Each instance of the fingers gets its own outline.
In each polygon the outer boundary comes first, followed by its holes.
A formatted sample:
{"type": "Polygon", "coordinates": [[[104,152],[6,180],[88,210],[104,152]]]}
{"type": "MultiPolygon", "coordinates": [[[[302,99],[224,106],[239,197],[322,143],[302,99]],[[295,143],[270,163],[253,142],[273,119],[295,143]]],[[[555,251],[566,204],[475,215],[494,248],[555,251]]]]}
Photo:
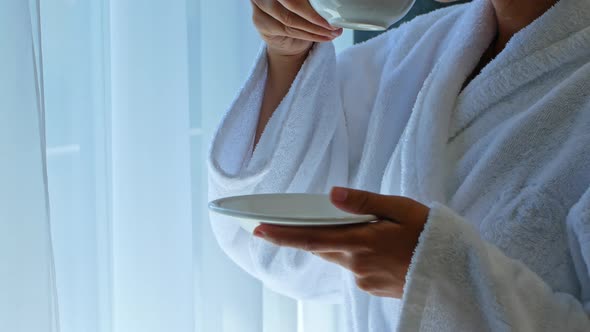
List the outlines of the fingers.
{"type": "Polygon", "coordinates": [[[392,287],[392,282],[389,278],[371,277],[365,277],[367,278],[360,277],[356,277],[355,281],[358,288],[374,296],[383,297],[402,298],[403,294],[403,285],[405,284],[405,280],[402,280],[398,285],[398,287],[392,287]]]}
{"type": "Polygon", "coordinates": [[[391,220],[396,220],[394,217],[394,210],[398,211],[407,208],[403,202],[399,202],[393,197],[381,195],[369,192],[345,188],[334,187],[330,194],[333,204],[339,208],[348,212],[356,214],[371,214],[391,220]]]}
{"type": "MultiPolygon", "coordinates": [[[[300,17],[293,13],[287,14],[280,14],[267,8],[266,10],[279,17],[284,21],[289,20],[291,25],[287,25],[264,10],[255,4],[253,5],[254,17],[254,23],[259,31],[264,35],[287,37],[314,42],[326,42],[331,40],[338,36],[341,32],[328,30],[305,21],[300,17]]],[[[280,6],[286,11],[278,2],[276,6],[280,6]]]]}
{"type": "Polygon", "coordinates": [[[330,195],[332,202],[336,207],[353,214],[371,214],[384,219],[397,222],[401,224],[408,223],[412,223],[425,220],[428,214],[429,209],[425,206],[409,198],[397,196],[387,196],[364,191],[338,187],[334,187],[330,195]]]}
{"type": "Polygon", "coordinates": [[[369,275],[373,269],[372,262],[365,258],[364,256],[357,253],[339,252],[326,252],[324,253],[316,253],[316,255],[327,261],[338,264],[351,272],[358,278],[363,278],[369,275]]]}
{"type": "Polygon", "coordinates": [[[338,252],[346,252],[355,251],[364,248],[365,244],[362,241],[363,237],[353,232],[363,231],[358,227],[345,227],[341,226],[333,227],[288,227],[268,225],[262,225],[255,228],[254,235],[262,238],[278,246],[289,247],[317,253],[338,252]]]}
{"type": "Polygon", "coordinates": [[[348,257],[350,256],[345,253],[339,252],[325,252],[315,253],[316,252],[312,253],[323,259],[329,262],[337,264],[342,266],[345,267],[346,262],[350,260],[349,259],[348,257]]]}
{"type": "Polygon", "coordinates": [[[273,17],[256,6],[253,6],[254,10],[254,23],[261,34],[271,36],[289,37],[313,42],[326,42],[335,38],[330,33],[326,34],[317,34],[285,25],[273,17]]]}
{"type": "MultiPolygon", "coordinates": [[[[275,19],[285,26],[305,31],[310,33],[332,37],[338,35],[338,31],[339,29],[333,28],[310,7],[307,1],[304,2],[308,8],[301,8],[301,5],[291,4],[298,9],[294,10],[286,7],[279,1],[275,0],[254,0],[254,4],[261,10],[275,19]]],[[[299,0],[296,3],[303,3],[303,1],[299,0]]]]}
{"type": "Polygon", "coordinates": [[[290,11],[295,13],[309,22],[313,23],[316,25],[321,26],[329,30],[335,30],[329,23],[316,12],[307,0],[278,0],[278,2],[282,4],[282,6],[290,11]]]}

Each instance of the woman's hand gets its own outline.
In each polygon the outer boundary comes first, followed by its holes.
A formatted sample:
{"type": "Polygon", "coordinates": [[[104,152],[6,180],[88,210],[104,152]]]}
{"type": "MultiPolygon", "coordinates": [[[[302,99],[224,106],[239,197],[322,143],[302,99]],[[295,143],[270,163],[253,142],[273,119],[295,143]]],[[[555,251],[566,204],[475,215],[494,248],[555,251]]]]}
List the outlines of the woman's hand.
{"type": "Polygon", "coordinates": [[[342,33],[342,29],[337,29],[330,26],[327,21],[320,16],[311,6],[307,0],[251,0],[253,7],[253,20],[256,27],[267,45],[269,55],[288,56],[304,56],[309,50],[314,42],[324,42],[332,40],[337,37],[342,33]]]}
{"type": "Polygon", "coordinates": [[[374,214],[382,220],[374,223],[346,226],[324,227],[289,227],[262,225],[255,229],[254,234],[280,246],[296,248],[311,252],[326,260],[340,265],[354,273],[359,288],[375,296],[398,298],[402,298],[405,280],[413,254],[430,211],[428,207],[409,198],[394,196],[387,196],[356,190],[341,188],[334,188],[331,193],[331,198],[334,205],[345,211],[356,214],[374,214]]]}

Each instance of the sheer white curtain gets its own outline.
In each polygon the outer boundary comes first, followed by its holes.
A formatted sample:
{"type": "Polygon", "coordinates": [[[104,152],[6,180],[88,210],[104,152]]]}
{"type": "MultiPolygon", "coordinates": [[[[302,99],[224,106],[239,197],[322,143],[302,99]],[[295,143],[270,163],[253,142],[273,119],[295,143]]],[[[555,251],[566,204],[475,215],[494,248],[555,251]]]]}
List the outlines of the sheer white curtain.
{"type": "MultiPolygon", "coordinates": [[[[51,331],[52,321],[58,321],[62,332],[118,332],[195,331],[204,332],[291,331],[295,332],[340,331],[339,307],[296,302],[269,291],[226,258],[211,235],[206,206],[206,151],[216,125],[246,77],[261,43],[250,21],[249,1],[151,0],[138,1],[40,0],[40,11],[21,0],[2,0],[0,7],[0,96],[0,144],[3,161],[0,167],[0,293],[11,295],[0,299],[0,331],[51,331]],[[45,188],[44,171],[48,173],[48,197],[45,188]],[[55,292],[52,276],[53,267],[56,273],[55,292]]],[[[352,36],[349,32],[337,42],[339,50],[352,42],[352,36]]]]}
{"type": "Polygon", "coordinates": [[[47,179],[45,169],[42,80],[40,62],[36,61],[40,56],[37,11],[37,3],[18,0],[3,0],[0,4],[0,106],[0,318],[0,331],[54,331],[57,327],[57,313],[55,303],[55,286],[47,196],[47,179]]]}

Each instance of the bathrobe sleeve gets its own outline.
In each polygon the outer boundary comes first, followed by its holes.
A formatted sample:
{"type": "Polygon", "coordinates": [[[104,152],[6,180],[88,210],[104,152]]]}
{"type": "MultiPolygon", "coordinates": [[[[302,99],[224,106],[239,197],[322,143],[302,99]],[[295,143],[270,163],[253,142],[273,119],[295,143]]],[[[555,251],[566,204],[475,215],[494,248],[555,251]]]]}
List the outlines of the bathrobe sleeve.
{"type": "MultiPolygon", "coordinates": [[[[254,136],[266,82],[267,68],[266,49],[262,50],[250,77],[223,120],[213,140],[209,160],[209,199],[236,195],[287,192],[326,193],[334,186],[345,186],[349,184],[349,164],[354,164],[358,160],[370,110],[376,94],[377,84],[369,83],[381,74],[383,64],[373,57],[367,65],[351,66],[351,62],[360,60],[361,54],[380,47],[373,42],[359,47],[354,47],[337,58],[332,43],[316,44],[303,65],[287,95],[273,114],[257,146],[253,147],[254,136]],[[356,145],[350,146],[348,141],[361,142],[356,145]]],[[[341,267],[324,261],[313,255],[289,248],[280,248],[254,237],[229,218],[211,215],[212,228],[222,249],[242,268],[265,283],[267,287],[291,297],[299,299],[311,299],[338,303],[341,299],[341,267]]]]}
{"type": "Polygon", "coordinates": [[[422,234],[408,274],[398,331],[564,331],[590,331],[590,279],[590,190],[569,213],[567,221],[570,250],[575,263],[581,286],[581,294],[569,294],[553,290],[536,274],[520,262],[507,257],[496,247],[484,241],[466,221],[445,206],[433,204],[427,225],[422,234]]]}

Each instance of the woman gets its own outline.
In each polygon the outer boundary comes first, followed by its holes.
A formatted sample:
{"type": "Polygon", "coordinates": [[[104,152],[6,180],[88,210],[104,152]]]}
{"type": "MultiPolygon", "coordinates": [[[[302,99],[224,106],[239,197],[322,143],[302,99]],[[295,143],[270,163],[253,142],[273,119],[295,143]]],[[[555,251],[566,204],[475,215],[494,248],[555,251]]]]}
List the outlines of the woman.
{"type": "Polygon", "coordinates": [[[211,198],[259,192],[329,192],[335,205],[348,212],[378,215],[383,221],[367,225],[318,229],[259,226],[254,237],[229,220],[212,220],[220,245],[240,266],[276,290],[298,299],[320,299],[345,303],[350,331],[590,331],[590,2],[586,0],[482,0],[438,10],[336,56],[330,41],[341,32],[318,17],[304,0],[254,0],[254,22],[267,44],[246,84],[223,121],[213,143],[210,161],[211,198]]]}

